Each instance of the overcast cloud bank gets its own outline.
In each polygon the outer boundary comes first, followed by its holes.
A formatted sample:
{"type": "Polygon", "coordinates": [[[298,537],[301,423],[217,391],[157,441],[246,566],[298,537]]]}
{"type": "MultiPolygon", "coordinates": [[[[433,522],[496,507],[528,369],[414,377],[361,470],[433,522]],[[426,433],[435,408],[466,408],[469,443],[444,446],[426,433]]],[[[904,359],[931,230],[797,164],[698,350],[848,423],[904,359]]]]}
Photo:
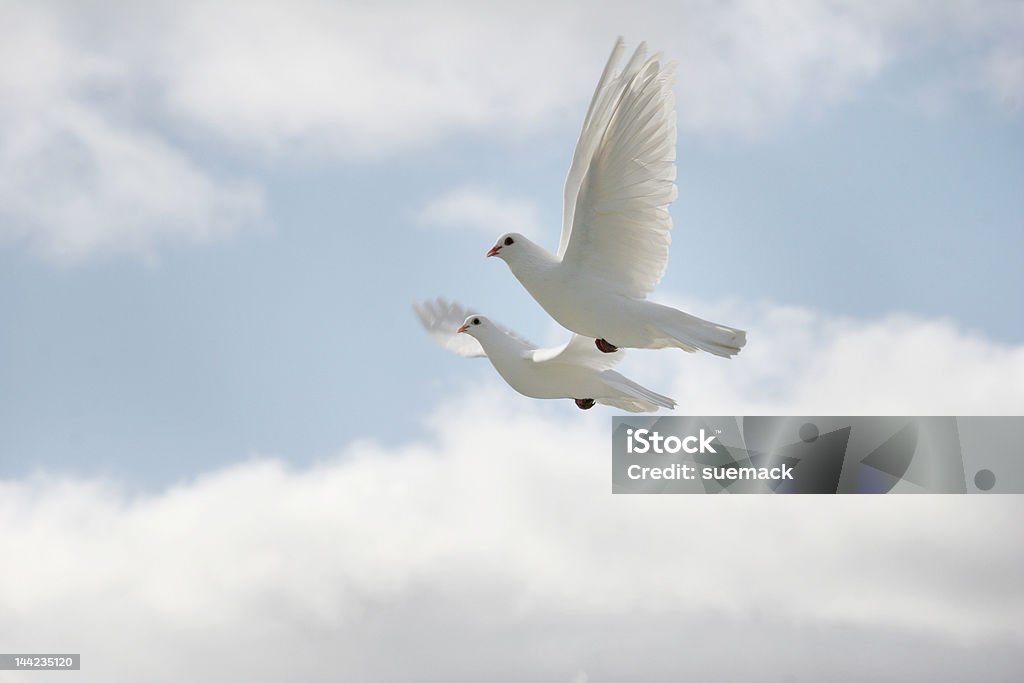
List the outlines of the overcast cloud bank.
{"type": "MultiPolygon", "coordinates": [[[[1017,530],[1024,507],[1018,496],[789,498],[635,497],[610,495],[608,411],[588,413],[519,398],[495,381],[440,406],[429,420],[429,438],[386,449],[367,437],[310,469],[291,469],[275,458],[258,457],[155,493],[132,492],[113,482],[71,479],[50,473],[0,484],[0,530],[10,551],[0,566],[0,638],[11,651],[45,648],[84,652],[82,679],[248,679],[570,680],[581,671],[592,680],[748,679],[768,673],[802,679],[852,680],[869,674],[894,680],[961,680],[983,669],[986,680],[1009,680],[1020,670],[1024,595],[1018,579],[1024,548],[1017,530]]],[[[1022,412],[1024,349],[996,344],[945,323],[911,318],[856,322],[783,306],[744,312],[758,341],[735,362],[677,353],[632,354],[633,370],[653,376],[665,361],[674,369],[683,412],[704,414],[816,412],[977,413],[1022,412]]]]}

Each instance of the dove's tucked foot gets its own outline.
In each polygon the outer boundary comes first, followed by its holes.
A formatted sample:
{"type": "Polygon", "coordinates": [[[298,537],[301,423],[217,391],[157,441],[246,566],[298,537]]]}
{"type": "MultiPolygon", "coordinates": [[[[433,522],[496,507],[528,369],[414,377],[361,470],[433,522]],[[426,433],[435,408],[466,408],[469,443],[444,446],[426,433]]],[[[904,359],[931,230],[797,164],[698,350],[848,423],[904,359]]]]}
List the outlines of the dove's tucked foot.
{"type": "Polygon", "coordinates": [[[595,400],[590,398],[586,399],[574,399],[577,406],[582,410],[588,410],[592,408],[595,404],[595,400]]]}
{"type": "Polygon", "coordinates": [[[611,344],[604,339],[600,338],[595,340],[595,344],[597,348],[601,351],[605,353],[615,353],[619,348],[611,344]]]}

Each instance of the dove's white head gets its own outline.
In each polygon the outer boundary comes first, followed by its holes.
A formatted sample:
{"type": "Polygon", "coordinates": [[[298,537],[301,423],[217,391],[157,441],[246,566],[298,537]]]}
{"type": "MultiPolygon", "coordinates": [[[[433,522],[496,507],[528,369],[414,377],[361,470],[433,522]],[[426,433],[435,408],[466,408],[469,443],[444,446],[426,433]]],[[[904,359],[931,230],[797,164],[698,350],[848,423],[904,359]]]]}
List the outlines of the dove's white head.
{"type": "Polygon", "coordinates": [[[529,263],[543,259],[545,255],[550,256],[544,249],[519,233],[512,232],[501,235],[487,253],[487,257],[496,256],[504,261],[513,269],[516,265],[529,263]]]}
{"type": "Polygon", "coordinates": [[[491,331],[495,328],[486,317],[479,315],[472,315],[467,317],[462,326],[458,328],[457,333],[466,333],[478,339],[482,336],[488,336],[491,331]]]}
{"type": "Polygon", "coordinates": [[[487,257],[497,256],[506,261],[509,257],[513,257],[515,252],[520,251],[517,247],[526,239],[520,233],[505,233],[499,237],[495,243],[487,253],[487,257]]]}

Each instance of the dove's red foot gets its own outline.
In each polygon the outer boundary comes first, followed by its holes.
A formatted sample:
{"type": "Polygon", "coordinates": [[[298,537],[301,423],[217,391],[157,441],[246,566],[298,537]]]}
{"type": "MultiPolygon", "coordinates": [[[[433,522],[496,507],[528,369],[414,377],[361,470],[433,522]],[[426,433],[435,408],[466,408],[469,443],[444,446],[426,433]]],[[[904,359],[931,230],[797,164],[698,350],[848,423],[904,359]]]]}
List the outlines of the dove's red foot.
{"type": "Polygon", "coordinates": [[[576,404],[580,409],[584,410],[588,410],[592,408],[595,404],[595,399],[574,399],[576,404]]]}
{"type": "Polygon", "coordinates": [[[614,353],[619,348],[611,344],[604,339],[600,338],[595,340],[595,344],[597,348],[601,351],[605,353],[614,353]]]}

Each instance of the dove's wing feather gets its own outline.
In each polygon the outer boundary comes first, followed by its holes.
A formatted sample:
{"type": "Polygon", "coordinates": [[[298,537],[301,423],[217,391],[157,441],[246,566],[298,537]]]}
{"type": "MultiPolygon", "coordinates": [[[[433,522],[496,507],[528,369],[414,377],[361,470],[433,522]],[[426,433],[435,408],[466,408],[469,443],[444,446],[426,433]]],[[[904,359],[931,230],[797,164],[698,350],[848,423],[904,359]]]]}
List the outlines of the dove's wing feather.
{"type": "MultiPolygon", "coordinates": [[[[570,168],[565,181],[563,196],[563,223],[557,255],[561,257],[564,253],[570,234],[579,190],[612,110],[614,103],[621,91],[623,74],[614,70],[624,50],[624,42],[621,36],[616,41],[594,93],[583,123],[570,168]]],[[[636,51],[639,55],[643,45],[636,51]]]]}
{"type": "Polygon", "coordinates": [[[457,333],[457,329],[462,325],[466,317],[471,313],[458,304],[449,302],[439,297],[436,301],[427,301],[414,304],[413,309],[424,328],[439,345],[459,355],[466,357],[482,357],[486,355],[480,343],[470,335],[457,333]]]}
{"type": "Polygon", "coordinates": [[[566,344],[556,347],[536,349],[531,355],[535,363],[557,363],[578,365],[601,371],[614,367],[624,356],[624,352],[620,351],[610,354],[599,351],[596,347],[593,338],[574,334],[566,344]]]}
{"type": "MultiPolygon", "coordinates": [[[[455,302],[449,302],[440,297],[435,300],[420,302],[413,305],[413,309],[425,329],[439,345],[459,355],[466,357],[485,357],[486,353],[478,341],[470,335],[457,333],[457,329],[463,324],[467,317],[478,313],[455,302]]],[[[537,347],[504,326],[494,325],[499,329],[514,343],[522,348],[524,353],[532,351],[537,347]]]]}
{"type": "MultiPolygon", "coordinates": [[[[672,224],[668,206],[676,197],[675,178],[676,117],[672,87],[675,66],[661,63],[659,54],[644,61],[645,48],[642,44],[623,72],[610,76],[611,60],[606,68],[580,138],[565,189],[566,208],[559,251],[562,263],[607,283],[609,290],[635,298],[644,298],[659,283],[667,264],[672,224]]],[[[622,50],[618,42],[611,58],[616,61],[622,50]]]]}

